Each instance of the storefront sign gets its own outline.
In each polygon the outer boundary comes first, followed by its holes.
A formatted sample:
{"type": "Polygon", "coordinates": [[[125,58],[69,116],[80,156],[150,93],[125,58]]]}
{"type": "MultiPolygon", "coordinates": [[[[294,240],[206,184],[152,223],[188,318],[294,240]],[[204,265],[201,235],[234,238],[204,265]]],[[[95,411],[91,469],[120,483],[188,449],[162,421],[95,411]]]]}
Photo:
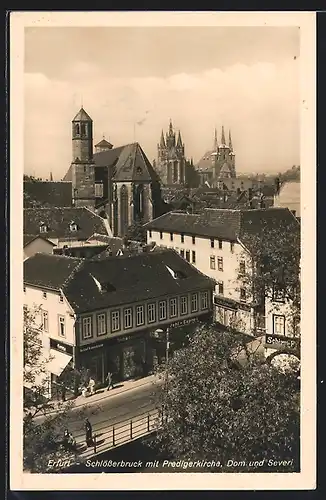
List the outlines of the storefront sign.
{"type": "Polygon", "coordinates": [[[102,343],[100,344],[96,344],[83,347],[80,347],[79,350],[81,353],[93,350],[100,348],[101,348],[105,345],[102,343]]]}
{"type": "Polygon", "coordinates": [[[267,333],[265,342],[267,347],[280,347],[285,348],[294,349],[297,347],[298,341],[299,340],[288,337],[277,335],[268,335],[267,333]]]}
{"type": "Polygon", "coordinates": [[[169,328],[176,328],[185,326],[198,322],[199,318],[197,317],[194,318],[190,318],[182,320],[177,321],[169,325],[168,324],[169,328]]]}
{"type": "Polygon", "coordinates": [[[50,346],[51,348],[70,355],[73,355],[73,346],[59,342],[56,341],[52,339],[50,339],[50,346]]]}

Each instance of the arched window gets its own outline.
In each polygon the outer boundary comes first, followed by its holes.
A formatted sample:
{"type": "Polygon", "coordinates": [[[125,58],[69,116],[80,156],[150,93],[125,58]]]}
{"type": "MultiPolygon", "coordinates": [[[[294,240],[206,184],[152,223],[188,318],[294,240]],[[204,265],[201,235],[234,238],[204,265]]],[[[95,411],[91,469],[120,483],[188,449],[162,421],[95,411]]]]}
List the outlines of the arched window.
{"type": "Polygon", "coordinates": [[[81,135],[86,135],[87,131],[86,125],[87,124],[83,123],[81,125],[81,135]]]}
{"type": "Polygon", "coordinates": [[[175,161],[173,167],[173,182],[176,183],[178,182],[178,162],[175,161]]]}
{"type": "Polygon", "coordinates": [[[77,124],[75,124],[75,128],[74,132],[75,130],[75,135],[80,135],[80,126],[77,122],[77,124]]]}
{"type": "Polygon", "coordinates": [[[120,193],[120,222],[121,234],[123,237],[126,233],[129,224],[128,223],[128,212],[129,208],[128,191],[127,187],[124,184],[121,188],[120,193]]]}

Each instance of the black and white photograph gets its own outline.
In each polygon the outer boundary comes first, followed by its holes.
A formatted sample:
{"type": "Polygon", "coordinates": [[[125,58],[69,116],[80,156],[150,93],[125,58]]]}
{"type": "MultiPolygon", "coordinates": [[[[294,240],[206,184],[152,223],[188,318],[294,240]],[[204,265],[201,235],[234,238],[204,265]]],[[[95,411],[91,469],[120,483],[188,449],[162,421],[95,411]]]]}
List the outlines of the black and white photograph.
{"type": "Polygon", "coordinates": [[[11,209],[11,353],[10,454],[13,489],[284,489],[312,489],[315,484],[315,220],[315,121],[314,12],[201,12],[58,12],[15,12],[11,19],[11,209]]]}

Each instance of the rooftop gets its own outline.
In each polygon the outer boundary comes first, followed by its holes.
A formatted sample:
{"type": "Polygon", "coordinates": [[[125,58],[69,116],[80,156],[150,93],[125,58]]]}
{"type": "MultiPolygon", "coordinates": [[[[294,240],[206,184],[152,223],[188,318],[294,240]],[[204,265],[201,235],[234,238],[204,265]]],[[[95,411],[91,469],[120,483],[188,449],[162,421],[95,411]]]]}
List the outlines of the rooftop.
{"type": "Polygon", "coordinates": [[[36,203],[42,205],[58,207],[72,207],[72,186],[71,182],[57,181],[24,181],[23,185],[24,195],[24,207],[32,206],[36,203]]]}

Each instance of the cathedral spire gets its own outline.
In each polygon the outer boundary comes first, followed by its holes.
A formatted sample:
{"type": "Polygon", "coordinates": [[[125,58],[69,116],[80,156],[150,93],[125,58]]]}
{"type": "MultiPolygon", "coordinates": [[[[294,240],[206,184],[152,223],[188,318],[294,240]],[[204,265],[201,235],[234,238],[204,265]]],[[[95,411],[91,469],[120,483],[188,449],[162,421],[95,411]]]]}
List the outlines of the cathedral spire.
{"type": "Polygon", "coordinates": [[[178,134],[177,145],[177,147],[182,147],[182,143],[181,134],[179,130],[178,134]]]}
{"type": "Polygon", "coordinates": [[[170,118],[169,131],[169,135],[172,136],[173,134],[173,128],[172,121],[170,118]]]}
{"type": "Polygon", "coordinates": [[[215,126],[214,133],[214,143],[213,148],[215,152],[218,148],[217,133],[216,127],[215,126]]]}
{"type": "Polygon", "coordinates": [[[229,130],[229,147],[232,152],[233,150],[233,148],[231,136],[231,130],[229,130]]]}
{"type": "Polygon", "coordinates": [[[161,133],[160,146],[161,148],[165,148],[166,146],[164,136],[163,129],[161,133]]]}
{"type": "Polygon", "coordinates": [[[221,142],[221,143],[223,146],[226,145],[225,137],[224,126],[222,126],[221,142]]]}
{"type": "Polygon", "coordinates": [[[51,171],[50,173],[50,180],[52,183],[53,180],[53,176],[51,171]]]}

